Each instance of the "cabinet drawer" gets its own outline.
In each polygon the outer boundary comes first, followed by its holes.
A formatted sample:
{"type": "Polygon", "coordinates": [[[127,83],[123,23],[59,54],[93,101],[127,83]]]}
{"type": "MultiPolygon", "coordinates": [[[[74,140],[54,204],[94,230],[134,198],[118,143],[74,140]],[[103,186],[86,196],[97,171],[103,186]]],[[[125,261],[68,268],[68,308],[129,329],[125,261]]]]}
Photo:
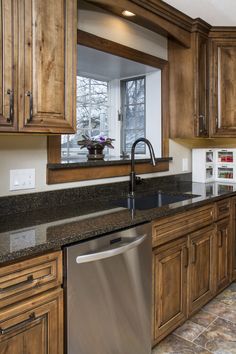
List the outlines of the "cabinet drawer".
{"type": "Polygon", "coordinates": [[[153,239],[153,247],[157,246],[166,242],[168,242],[188,233],[196,230],[213,223],[214,219],[214,208],[213,204],[203,207],[190,211],[179,213],[173,216],[168,217],[158,220],[153,223],[153,233],[152,231],[153,239]]]}
{"type": "Polygon", "coordinates": [[[24,354],[28,353],[35,354],[63,354],[63,289],[57,289],[37,296],[32,299],[29,299],[8,307],[0,311],[0,353],[11,354],[24,354]]]}
{"type": "Polygon", "coordinates": [[[0,308],[4,307],[11,304],[27,298],[62,284],[62,256],[61,252],[56,252],[37,257],[33,259],[27,260],[0,268],[0,308]]]}
{"type": "Polygon", "coordinates": [[[230,215],[231,203],[231,199],[226,199],[216,203],[216,220],[222,219],[229,216],[230,215]]]}

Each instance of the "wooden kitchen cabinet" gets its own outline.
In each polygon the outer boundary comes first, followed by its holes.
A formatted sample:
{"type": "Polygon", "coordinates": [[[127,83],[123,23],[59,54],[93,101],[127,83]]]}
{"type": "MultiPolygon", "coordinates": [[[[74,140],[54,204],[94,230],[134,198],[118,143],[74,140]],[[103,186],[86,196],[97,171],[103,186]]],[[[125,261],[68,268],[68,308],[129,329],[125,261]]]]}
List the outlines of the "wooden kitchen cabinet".
{"type": "Polygon", "coordinates": [[[232,198],[232,258],[231,265],[232,273],[231,280],[236,280],[236,198],[232,198]]]}
{"type": "Polygon", "coordinates": [[[218,292],[222,290],[230,283],[231,263],[231,229],[230,231],[231,226],[230,217],[217,222],[216,227],[217,234],[216,243],[217,243],[216,248],[216,291],[218,292]]]}
{"type": "Polygon", "coordinates": [[[62,281],[62,251],[57,251],[3,266],[0,269],[0,354],[63,354],[63,338],[64,334],[63,319],[63,290],[61,289],[62,281]]]}
{"type": "Polygon", "coordinates": [[[188,309],[189,315],[195,312],[208,302],[212,298],[214,294],[214,266],[215,262],[214,257],[214,243],[215,229],[214,224],[210,226],[202,229],[193,233],[189,237],[189,258],[188,281],[188,309]]]}
{"type": "Polygon", "coordinates": [[[1,0],[0,19],[0,36],[3,48],[1,55],[0,92],[1,97],[0,104],[0,131],[15,131],[35,133],[74,133],[76,106],[76,64],[77,42],[77,0],[50,0],[46,1],[40,0],[1,0]]]}
{"type": "Polygon", "coordinates": [[[211,82],[211,95],[212,99],[211,106],[211,135],[214,137],[236,137],[236,89],[235,91],[236,84],[236,37],[234,33],[234,38],[213,38],[211,41],[211,82]]]}
{"type": "Polygon", "coordinates": [[[17,68],[16,64],[17,60],[18,29],[17,24],[17,8],[18,0],[0,0],[0,49],[1,47],[0,56],[0,131],[8,131],[13,132],[17,130],[17,68]]]}
{"type": "Polygon", "coordinates": [[[187,49],[183,47],[178,43],[169,39],[169,52],[170,98],[170,118],[171,116],[170,132],[171,138],[184,138],[205,137],[209,137],[209,66],[208,37],[209,27],[200,20],[196,20],[194,24],[194,29],[191,35],[191,48],[187,49]]]}
{"type": "Polygon", "coordinates": [[[155,343],[159,341],[173,330],[187,318],[187,287],[186,283],[187,279],[188,255],[187,240],[185,237],[178,240],[156,248],[153,251],[153,342],[155,343]]]}
{"type": "Polygon", "coordinates": [[[58,290],[45,294],[10,307],[8,307],[0,312],[0,353],[9,354],[32,354],[63,354],[63,319],[62,315],[63,311],[63,301],[62,290],[58,288],[58,290]]]}

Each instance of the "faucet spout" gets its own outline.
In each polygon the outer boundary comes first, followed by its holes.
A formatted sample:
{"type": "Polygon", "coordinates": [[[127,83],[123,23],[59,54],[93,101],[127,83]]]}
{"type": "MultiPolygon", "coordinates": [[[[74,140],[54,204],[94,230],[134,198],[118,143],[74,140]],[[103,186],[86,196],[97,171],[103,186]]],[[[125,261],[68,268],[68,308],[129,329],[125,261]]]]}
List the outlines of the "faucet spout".
{"type": "Polygon", "coordinates": [[[134,197],[135,187],[136,176],[135,169],[135,150],[136,146],[139,142],[143,142],[148,146],[150,154],[151,160],[152,165],[155,166],[156,164],[154,151],[153,147],[151,143],[148,139],[144,138],[138,138],[133,144],[131,150],[131,168],[130,179],[129,192],[129,196],[134,197]]]}

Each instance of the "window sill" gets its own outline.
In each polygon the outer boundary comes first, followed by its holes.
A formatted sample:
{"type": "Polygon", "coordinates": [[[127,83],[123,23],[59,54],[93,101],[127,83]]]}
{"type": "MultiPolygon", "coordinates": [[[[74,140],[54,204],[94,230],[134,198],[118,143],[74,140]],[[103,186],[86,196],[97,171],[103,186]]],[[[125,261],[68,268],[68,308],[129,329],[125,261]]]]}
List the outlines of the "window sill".
{"type": "MultiPolygon", "coordinates": [[[[64,162],[58,163],[47,163],[47,183],[50,184],[62,183],[79,181],[96,179],[125,176],[129,175],[130,169],[130,159],[119,159],[115,160],[114,159],[110,160],[86,161],[85,160],[64,162]]],[[[157,158],[156,161],[157,163],[155,167],[150,164],[150,159],[145,158],[135,159],[136,166],[136,170],[138,174],[160,172],[169,171],[169,162],[173,160],[170,156],[166,158],[157,158]]]]}

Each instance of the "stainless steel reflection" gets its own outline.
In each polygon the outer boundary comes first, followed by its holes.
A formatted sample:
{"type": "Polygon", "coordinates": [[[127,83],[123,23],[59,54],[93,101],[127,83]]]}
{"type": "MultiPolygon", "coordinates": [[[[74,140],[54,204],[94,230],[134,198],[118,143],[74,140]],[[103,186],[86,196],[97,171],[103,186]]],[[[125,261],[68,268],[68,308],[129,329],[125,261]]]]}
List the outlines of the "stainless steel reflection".
{"type": "Polygon", "coordinates": [[[151,266],[152,262],[151,227],[149,223],[140,226],[106,236],[84,243],[69,247],[66,250],[67,275],[66,279],[67,335],[67,354],[151,354],[151,266]]]}

